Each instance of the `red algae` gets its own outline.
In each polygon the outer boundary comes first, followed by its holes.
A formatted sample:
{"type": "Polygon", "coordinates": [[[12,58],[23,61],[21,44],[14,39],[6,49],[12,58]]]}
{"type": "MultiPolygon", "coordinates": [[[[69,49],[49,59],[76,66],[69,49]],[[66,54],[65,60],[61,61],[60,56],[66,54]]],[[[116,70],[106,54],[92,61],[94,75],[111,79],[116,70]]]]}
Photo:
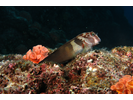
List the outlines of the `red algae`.
{"type": "MultiPolygon", "coordinates": [[[[123,94],[121,93],[127,94],[131,94],[133,89],[133,80],[132,76],[133,68],[133,60],[132,55],[133,51],[132,47],[117,47],[111,50],[111,52],[104,49],[90,51],[86,53],[79,54],[72,60],[65,65],[55,63],[46,61],[47,62],[42,62],[39,64],[34,64],[33,62],[26,60],[24,60],[22,55],[0,55],[0,87],[0,93],[7,94],[118,94],[116,93],[123,94]]],[[[39,51],[35,51],[33,52],[37,52],[39,51]]]]}

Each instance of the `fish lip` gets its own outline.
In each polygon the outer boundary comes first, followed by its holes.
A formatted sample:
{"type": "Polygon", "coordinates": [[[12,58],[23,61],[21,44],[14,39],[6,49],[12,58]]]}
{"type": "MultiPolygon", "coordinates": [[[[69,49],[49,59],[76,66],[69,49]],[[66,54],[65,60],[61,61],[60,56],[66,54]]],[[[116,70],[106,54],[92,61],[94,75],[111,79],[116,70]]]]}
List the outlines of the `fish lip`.
{"type": "Polygon", "coordinates": [[[99,44],[100,41],[101,43],[101,40],[97,34],[95,35],[97,36],[94,36],[95,43],[98,44],[99,44]]]}

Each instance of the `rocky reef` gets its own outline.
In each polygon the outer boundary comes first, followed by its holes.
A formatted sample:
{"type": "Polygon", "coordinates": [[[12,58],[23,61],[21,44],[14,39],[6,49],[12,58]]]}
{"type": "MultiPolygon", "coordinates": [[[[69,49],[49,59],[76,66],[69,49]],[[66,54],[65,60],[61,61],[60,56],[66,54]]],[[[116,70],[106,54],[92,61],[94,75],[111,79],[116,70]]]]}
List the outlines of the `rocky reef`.
{"type": "Polygon", "coordinates": [[[123,76],[128,75],[133,75],[133,47],[129,47],[125,46],[123,47],[116,47],[109,51],[105,49],[97,49],[90,51],[86,53],[79,54],[73,59],[67,63],[65,64],[58,64],[51,62],[45,61],[47,62],[42,62],[38,64],[34,64],[33,62],[29,61],[23,59],[23,55],[18,54],[0,55],[0,93],[3,94],[117,94],[118,92],[114,90],[111,90],[111,86],[115,85],[123,76]]]}
{"type": "Polygon", "coordinates": [[[133,93],[133,55],[132,38],[133,28],[128,22],[124,15],[124,11],[121,7],[101,6],[95,7],[97,6],[73,6],[75,7],[67,6],[49,6],[39,7],[35,6],[33,7],[1,6],[0,9],[1,16],[0,17],[0,38],[1,42],[0,47],[0,93],[3,94],[110,94],[133,93]],[[101,43],[96,47],[91,50],[93,46],[99,43],[101,38],[102,39],[101,43]],[[60,62],[56,61],[65,58],[68,54],[68,58],[60,62]],[[92,31],[90,35],[84,35],[93,30],[96,34],[95,35],[92,31]],[[85,32],[85,33],[79,36],[81,32],[85,32]],[[90,36],[89,40],[85,38],[88,36],[90,36]],[[58,48],[63,44],[65,45],[60,48],[58,48]],[[100,38],[96,38],[97,34],[100,38]],[[66,53],[65,57],[64,56],[64,51],[66,53]],[[89,44],[88,48],[85,47],[89,44]],[[105,46],[108,49],[104,49],[105,46]],[[51,60],[54,56],[54,58],[51,62],[51,60]],[[32,47],[36,45],[39,46],[32,47]],[[29,49],[33,47],[30,51],[29,49]],[[86,52],[81,52],[85,50],[86,52]],[[90,43],[94,42],[94,44],[90,43]],[[53,54],[53,56],[49,56],[53,54]],[[59,59],[55,59],[58,57],[59,59]],[[76,37],[74,36],[79,35],[76,37]]]}

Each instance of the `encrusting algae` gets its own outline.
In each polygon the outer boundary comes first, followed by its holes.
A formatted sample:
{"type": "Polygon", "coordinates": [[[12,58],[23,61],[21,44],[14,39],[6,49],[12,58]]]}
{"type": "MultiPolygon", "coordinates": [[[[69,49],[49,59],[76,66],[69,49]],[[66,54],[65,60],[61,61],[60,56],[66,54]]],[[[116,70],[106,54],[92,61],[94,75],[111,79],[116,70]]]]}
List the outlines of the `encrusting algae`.
{"type": "MultiPolygon", "coordinates": [[[[85,41],[76,42],[75,37],[72,41],[72,43],[77,45],[82,43],[85,45],[79,45],[82,47],[76,55],[69,57],[74,59],[72,59],[67,63],[62,66],[62,65],[58,59],[59,62],[59,63],[55,62],[50,57],[49,61],[45,60],[45,56],[47,58],[48,55],[52,55],[55,54],[56,50],[53,53],[49,54],[50,50],[41,45],[36,45],[38,46],[33,47],[33,50],[28,51],[26,55],[23,56],[18,54],[14,55],[0,55],[0,89],[0,93],[9,94],[64,94],[117,94],[126,93],[130,94],[133,93],[133,47],[116,47],[110,51],[108,51],[105,49],[94,50],[88,51],[89,49],[88,48],[86,52],[82,52],[83,48],[87,45],[85,41]]],[[[91,40],[85,40],[89,43],[90,42],[94,42],[92,38],[91,40]]],[[[96,35],[95,34],[91,34],[91,38],[96,35]]],[[[64,45],[63,47],[68,47],[68,45],[64,45]]],[[[90,44],[90,49],[93,45],[90,44]]],[[[71,43],[71,41],[67,43],[71,43]]],[[[58,54],[56,57],[58,58],[58,57],[58,54]]],[[[67,60],[69,59],[64,58],[67,60]]]]}

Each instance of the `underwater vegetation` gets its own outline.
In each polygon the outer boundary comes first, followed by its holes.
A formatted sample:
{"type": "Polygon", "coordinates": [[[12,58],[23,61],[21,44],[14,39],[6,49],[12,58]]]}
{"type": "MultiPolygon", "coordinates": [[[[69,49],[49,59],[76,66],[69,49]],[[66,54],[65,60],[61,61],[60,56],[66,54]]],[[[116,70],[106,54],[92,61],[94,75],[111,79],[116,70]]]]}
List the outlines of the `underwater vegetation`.
{"type": "Polygon", "coordinates": [[[1,42],[0,47],[1,47],[0,52],[0,94],[133,94],[133,46],[121,46],[125,44],[131,45],[132,42],[126,40],[131,40],[132,35],[125,35],[125,32],[129,34],[133,32],[133,29],[128,23],[124,16],[123,18],[124,13],[121,7],[43,7],[41,8],[37,7],[33,7],[34,11],[28,8],[23,9],[18,7],[1,7],[0,11],[2,15],[0,18],[1,19],[0,23],[0,38],[1,42]],[[109,50],[102,48],[105,46],[113,49],[109,50]],[[99,48],[92,48],[95,46],[99,46],[99,48]],[[122,45],[120,46],[114,47],[117,45],[122,45]],[[115,10],[118,9],[119,13],[115,10]],[[94,33],[96,32],[100,34],[94,33]]]}
{"type": "MultiPolygon", "coordinates": [[[[66,48],[72,43],[75,42],[73,45],[73,49],[68,49],[70,54],[75,54],[75,56],[71,56],[71,59],[66,59],[67,63],[62,62],[62,59],[58,59],[61,55],[59,54],[62,52],[66,52],[65,50],[61,51],[60,48],[53,50],[48,49],[42,45],[38,45],[33,47],[32,51],[30,50],[24,55],[18,54],[0,55],[0,93],[3,94],[116,94],[118,93],[129,94],[133,93],[132,75],[133,71],[133,47],[126,47],[128,46],[120,47],[116,47],[109,51],[105,49],[99,49],[91,50],[93,42],[96,46],[100,41],[100,38],[93,32],[86,32],[88,33],[83,33],[74,38],[60,47],[66,48]],[[54,62],[52,58],[48,60],[47,59],[50,55],[54,55],[58,60],[60,62],[54,62]],[[76,38],[83,39],[78,43],[76,40],[76,38]],[[60,52],[56,53],[58,49],[60,52]],[[79,47],[80,46],[83,48],[79,49],[79,47]]],[[[64,58],[67,58],[67,56],[63,55],[64,58]]]]}

